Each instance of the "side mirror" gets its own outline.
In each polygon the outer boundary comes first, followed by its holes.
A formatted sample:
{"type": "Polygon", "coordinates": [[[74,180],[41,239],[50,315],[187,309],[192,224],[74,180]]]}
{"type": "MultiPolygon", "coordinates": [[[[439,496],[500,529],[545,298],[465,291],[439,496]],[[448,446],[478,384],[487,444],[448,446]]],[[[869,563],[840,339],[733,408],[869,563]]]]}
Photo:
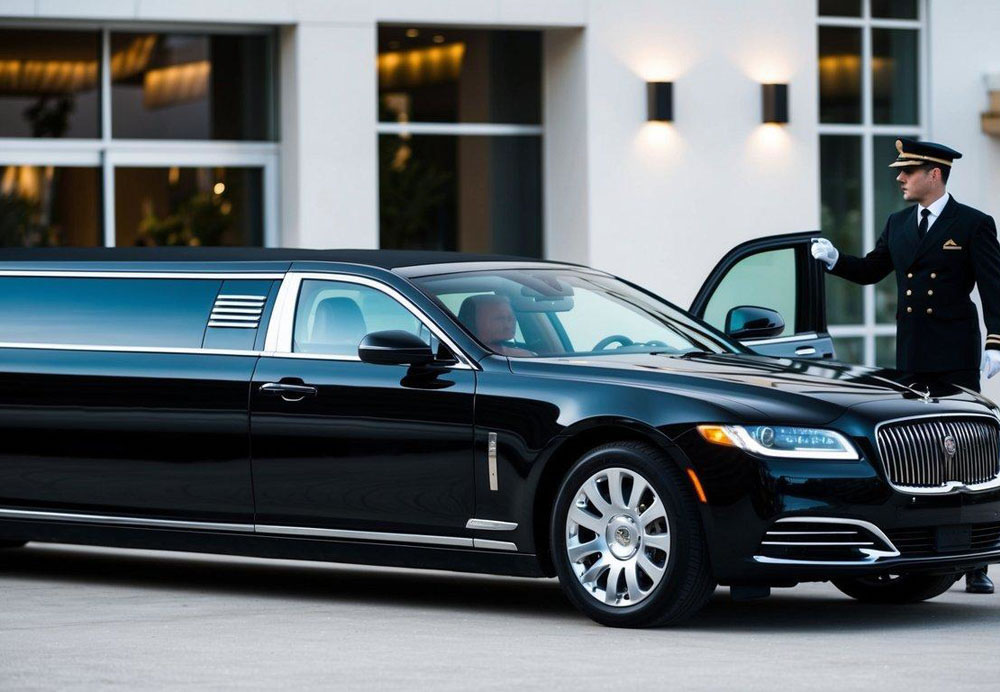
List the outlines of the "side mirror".
{"type": "Polygon", "coordinates": [[[738,340],[769,337],[781,334],[785,327],[784,321],[778,311],[756,306],[737,306],[728,311],[725,324],[725,333],[729,336],[738,340]]]}
{"type": "Polygon", "coordinates": [[[434,356],[431,347],[414,334],[400,330],[391,330],[370,333],[363,338],[358,347],[358,354],[361,361],[373,364],[396,365],[423,365],[434,361],[434,356]]]}

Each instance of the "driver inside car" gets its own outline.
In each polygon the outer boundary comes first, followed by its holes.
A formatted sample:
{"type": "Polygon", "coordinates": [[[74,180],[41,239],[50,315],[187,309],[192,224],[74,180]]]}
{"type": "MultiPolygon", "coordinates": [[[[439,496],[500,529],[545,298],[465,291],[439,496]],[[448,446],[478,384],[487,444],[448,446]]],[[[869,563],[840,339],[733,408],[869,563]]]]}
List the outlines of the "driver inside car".
{"type": "Polygon", "coordinates": [[[505,344],[514,338],[516,327],[516,319],[508,298],[500,295],[478,295],[467,298],[460,311],[460,320],[472,329],[478,339],[497,354],[508,356],[535,356],[534,352],[505,344]]]}

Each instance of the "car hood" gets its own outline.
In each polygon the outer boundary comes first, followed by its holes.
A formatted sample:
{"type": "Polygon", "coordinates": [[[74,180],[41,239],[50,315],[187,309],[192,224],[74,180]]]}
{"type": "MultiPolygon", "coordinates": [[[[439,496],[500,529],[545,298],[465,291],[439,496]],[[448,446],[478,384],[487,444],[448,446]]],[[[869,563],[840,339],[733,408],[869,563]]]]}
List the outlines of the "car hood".
{"type": "Polygon", "coordinates": [[[742,417],[748,407],[757,411],[763,420],[782,420],[791,423],[818,425],[833,421],[855,407],[881,419],[932,413],[945,410],[983,413],[993,408],[993,403],[976,393],[957,387],[947,386],[931,391],[928,396],[899,382],[900,373],[893,370],[868,368],[834,361],[778,358],[751,354],[689,354],[681,356],[631,353],[593,356],[521,359],[510,359],[512,371],[618,382],[624,385],[652,387],[714,403],[742,417]]]}

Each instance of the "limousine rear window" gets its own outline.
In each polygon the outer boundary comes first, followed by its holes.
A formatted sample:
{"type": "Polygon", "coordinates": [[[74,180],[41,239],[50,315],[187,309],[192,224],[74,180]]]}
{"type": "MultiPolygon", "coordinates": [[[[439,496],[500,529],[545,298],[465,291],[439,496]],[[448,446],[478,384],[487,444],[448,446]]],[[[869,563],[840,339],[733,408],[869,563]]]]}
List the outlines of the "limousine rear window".
{"type": "Polygon", "coordinates": [[[215,279],[13,277],[0,277],[0,343],[94,345],[164,348],[201,348],[207,320],[222,282],[215,279]]]}

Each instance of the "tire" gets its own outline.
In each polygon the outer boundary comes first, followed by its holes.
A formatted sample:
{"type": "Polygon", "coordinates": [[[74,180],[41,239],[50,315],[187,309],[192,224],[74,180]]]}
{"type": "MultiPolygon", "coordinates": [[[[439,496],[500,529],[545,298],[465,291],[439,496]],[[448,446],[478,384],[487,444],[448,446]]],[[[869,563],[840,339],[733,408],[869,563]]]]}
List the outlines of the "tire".
{"type": "Polygon", "coordinates": [[[715,588],[698,507],[687,481],[666,454],[645,442],[624,441],[602,445],[581,457],[569,470],[558,491],[550,520],[550,543],[554,563],[564,592],[575,607],[600,624],[617,627],[651,627],[681,623],[703,607],[715,588]],[[622,490],[615,496],[610,492],[613,484],[622,490]]]}
{"type": "Polygon", "coordinates": [[[950,574],[944,575],[900,574],[902,575],[881,575],[834,580],[833,585],[847,595],[861,602],[883,604],[910,604],[932,599],[948,591],[961,575],[950,574]]]}

